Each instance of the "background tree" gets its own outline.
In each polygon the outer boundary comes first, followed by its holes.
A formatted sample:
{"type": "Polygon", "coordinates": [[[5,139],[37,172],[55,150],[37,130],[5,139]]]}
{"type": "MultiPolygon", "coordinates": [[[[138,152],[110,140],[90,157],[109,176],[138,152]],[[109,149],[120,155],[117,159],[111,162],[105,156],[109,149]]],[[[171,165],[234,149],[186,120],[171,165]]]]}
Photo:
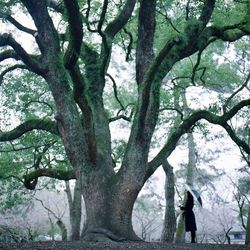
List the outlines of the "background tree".
{"type": "Polygon", "coordinates": [[[76,178],[80,184],[86,207],[87,222],[85,236],[102,233],[107,237],[118,240],[122,238],[133,240],[138,239],[133,230],[131,219],[133,206],[139,192],[148,178],[162,165],[174,150],[180,138],[202,119],[214,124],[222,126],[237,145],[249,155],[249,145],[236,134],[228,122],[242,109],[246,109],[250,104],[250,100],[246,98],[236,99],[234,94],[222,111],[218,109],[196,110],[182,120],[178,126],[172,130],[161,149],[148,161],[151,145],[158,119],[161,97],[162,82],[166,75],[170,74],[174,66],[186,61],[188,57],[196,53],[198,62],[202,53],[211,43],[221,40],[225,43],[244,39],[249,33],[249,18],[250,4],[246,2],[234,2],[226,4],[220,1],[210,0],[199,2],[195,1],[186,5],[177,1],[142,0],[137,5],[135,0],[119,1],[88,1],[64,0],[63,2],[38,0],[29,0],[11,1],[6,0],[1,2],[1,17],[23,33],[30,35],[35,46],[34,50],[26,51],[18,41],[15,30],[11,35],[10,28],[0,36],[1,55],[0,60],[4,65],[1,78],[16,69],[24,70],[39,76],[39,85],[45,85],[51,94],[56,114],[48,116],[39,115],[34,120],[26,116],[17,127],[0,133],[0,141],[4,142],[18,139],[27,132],[41,130],[60,138],[72,168],[38,168],[25,175],[24,180],[26,187],[34,189],[39,177],[46,176],[66,180],[76,178]],[[128,103],[124,104],[120,101],[114,84],[114,93],[121,107],[116,117],[110,117],[105,105],[104,94],[112,56],[116,44],[126,45],[127,58],[134,61],[135,82],[133,83],[137,91],[136,105],[132,115],[126,115],[126,108],[132,108],[128,103]],[[118,119],[124,119],[131,122],[131,129],[119,169],[115,170],[112,157],[111,133],[109,123],[118,119]],[[13,13],[15,8],[20,9],[34,23],[33,27],[24,27],[13,13]],[[170,13],[177,9],[184,9],[173,19],[170,13]],[[7,58],[23,63],[6,65],[7,58]],[[122,43],[118,36],[126,36],[126,40],[122,43]],[[131,45],[137,48],[132,54],[131,45]],[[162,15],[161,10],[167,11],[162,15]]]}

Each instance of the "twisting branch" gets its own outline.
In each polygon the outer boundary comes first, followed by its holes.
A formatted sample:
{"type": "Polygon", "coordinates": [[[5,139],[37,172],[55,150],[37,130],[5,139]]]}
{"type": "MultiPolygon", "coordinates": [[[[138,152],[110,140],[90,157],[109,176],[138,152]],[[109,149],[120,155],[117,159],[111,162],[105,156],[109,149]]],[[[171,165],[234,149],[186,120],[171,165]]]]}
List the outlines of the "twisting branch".
{"type": "Polygon", "coordinates": [[[17,54],[14,50],[6,50],[1,53],[0,54],[0,62],[6,60],[6,59],[10,59],[11,58],[16,60],[20,60],[19,56],[17,54]]]}
{"type": "Polygon", "coordinates": [[[114,94],[115,98],[120,105],[122,110],[125,110],[124,106],[118,96],[117,87],[116,83],[114,79],[111,75],[107,73],[106,75],[109,77],[113,84],[114,94]]]}
{"type": "Polygon", "coordinates": [[[131,32],[130,32],[124,27],[123,29],[125,34],[127,34],[129,38],[129,43],[127,47],[126,58],[126,62],[128,62],[131,54],[133,42],[133,36],[131,32]]]}
{"type": "Polygon", "coordinates": [[[174,25],[171,19],[171,18],[168,17],[167,14],[162,13],[160,10],[157,10],[157,12],[161,15],[165,17],[166,21],[168,21],[168,22],[173,29],[178,33],[181,33],[174,25]]]}
{"type": "Polygon", "coordinates": [[[208,30],[210,30],[212,36],[216,37],[221,40],[229,42],[233,42],[237,40],[246,35],[250,34],[250,29],[248,28],[249,24],[249,22],[244,21],[236,24],[220,27],[214,26],[208,27],[208,30]]]}
{"type": "MultiPolygon", "coordinates": [[[[198,69],[199,65],[200,65],[202,52],[212,43],[217,39],[215,38],[211,38],[213,39],[210,39],[202,49],[200,49],[197,56],[197,60],[195,66],[193,68],[191,79],[192,83],[195,85],[194,79],[195,81],[195,75],[197,71],[201,69],[200,67],[200,69],[198,69]]],[[[204,80],[201,78],[204,76],[206,69],[206,67],[201,68],[204,69],[203,70],[202,75],[201,75],[200,79],[204,84],[204,80]]]]}
{"type": "Polygon", "coordinates": [[[119,14],[113,21],[109,23],[105,30],[105,32],[109,37],[113,39],[116,34],[125,26],[132,14],[136,1],[137,0],[127,0],[123,8],[119,14]]]}
{"type": "Polygon", "coordinates": [[[208,111],[204,110],[200,110],[195,112],[185,119],[174,132],[172,132],[167,140],[166,144],[164,146],[157,155],[148,165],[147,177],[151,176],[157,168],[161,165],[163,160],[168,157],[172,153],[176,146],[181,136],[188,132],[199,120],[204,119],[213,124],[221,125],[228,133],[232,140],[248,154],[250,154],[250,145],[249,145],[236,136],[236,135],[229,125],[228,126],[227,121],[231,119],[238,111],[246,106],[250,106],[250,99],[247,99],[240,102],[236,105],[230,110],[226,113],[221,116],[216,115],[208,111]]]}
{"type": "Polygon", "coordinates": [[[65,7],[66,7],[69,26],[69,44],[65,54],[64,61],[65,67],[68,69],[72,69],[75,65],[79,57],[83,36],[82,20],[82,16],[81,16],[78,4],[78,1],[74,0],[64,0],[65,7]]]}
{"type": "Polygon", "coordinates": [[[87,4],[86,15],[86,22],[87,28],[90,32],[94,33],[98,31],[96,29],[92,29],[90,26],[89,18],[91,7],[91,0],[87,0],[87,4]]]}
{"type": "Polygon", "coordinates": [[[25,65],[21,64],[18,64],[11,66],[1,72],[0,77],[0,87],[3,82],[4,76],[8,73],[16,69],[27,69],[28,71],[28,67],[25,65]]]}
{"type": "Polygon", "coordinates": [[[190,1],[192,0],[188,0],[188,1],[185,8],[186,12],[185,20],[187,21],[189,19],[190,5],[190,1]]]}
{"type": "Polygon", "coordinates": [[[246,87],[250,79],[250,73],[249,73],[245,81],[241,86],[242,87],[240,87],[233,93],[232,94],[226,101],[224,105],[223,106],[223,111],[225,114],[228,105],[229,103],[234,97],[235,96],[242,90],[246,87]]]}
{"type": "Polygon", "coordinates": [[[203,24],[203,29],[206,26],[210,19],[214,9],[216,0],[205,0],[205,2],[203,6],[203,8],[201,12],[201,14],[199,18],[199,19],[203,24]]]}
{"type": "Polygon", "coordinates": [[[109,123],[122,119],[126,121],[131,122],[131,118],[124,115],[119,115],[115,117],[109,119],[109,123]]]}
{"type": "Polygon", "coordinates": [[[49,132],[56,135],[59,135],[58,126],[57,128],[57,123],[52,121],[48,119],[46,120],[36,119],[32,119],[25,122],[18,126],[14,129],[10,131],[6,132],[4,132],[0,131],[0,141],[4,142],[5,141],[10,141],[16,139],[20,137],[27,132],[31,131],[35,129],[42,130],[49,132]]]}
{"type": "Polygon", "coordinates": [[[43,65],[29,55],[19,43],[15,41],[11,34],[5,33],[0,36],[0,47],[6,46],[8,45],[12,47],[20,58],[32,71],[40,75],[43,75],[46,71],[46,70],[43,65]]]}
{"type": "Polygon", "coordinates": [[[38,169],[33,171],[29,173],[24,176],[24,183],[25,187],[29,189],[34,190],[37,183],[38,178],[41,177],[47,177],[54,178],[59,180],[63,180],[67,181],[68,180],[75,179],[75,172],[72,170],[64,170],[58,169],[46,168],[44,169],[38,169]],[[35,186],[33,183],[35,180],[35,186]]]}
{"type": "Polygon", "coordinates": [[[161,112],[162,112],[166,110],[170,110],[175,111],[180,115],[180,119],[183,120],[184,116],[183,112],[177,108],[165,107],[163,108],[162,108],[158,111],[161,112]]]}
{"type": "Polygon", "coordinates": [[[101,34],[102,34],[102,28],[105,18],[107,10],[108,4],[108,0],[104,0],[101,13],[99,21],[97,27],[98,32],[101,34]]]}
{"type": "Polygon", "coordinates": [[[26,27],[21,24],[15,19],[11,16],[9,14],[6,18],[6,20],[7,20],[11,23],[17,28],[21,31],[22,31],[31,35],[34,36],[34,35],[37,31],[26,27]]]}
{"type": "Polygon", "coordinates": [[[53,113],[55,113],[54,109],[48,102],[37,100],[32,100],[25,104],[25,108],[26,110],[29,106],[30,105],[33,103],[37,103],[42,104],[46,106],[50,109],[50,113],[45,116],[47,117],[53,115],[53,113]]]}

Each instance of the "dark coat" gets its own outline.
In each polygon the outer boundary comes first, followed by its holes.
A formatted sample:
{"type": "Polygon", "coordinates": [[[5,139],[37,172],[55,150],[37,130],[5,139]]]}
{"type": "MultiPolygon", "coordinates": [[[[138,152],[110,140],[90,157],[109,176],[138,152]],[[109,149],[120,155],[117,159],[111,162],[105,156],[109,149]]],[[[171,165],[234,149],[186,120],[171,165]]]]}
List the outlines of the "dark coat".
{"type": "Polygon", "coordinates": [[[193,198],[188,198],[186,202],[185,206],[181,207],[181,210],[184,210],[183,214],[185,221],[185,226],[186,232],[191,231],[196,231],[197,229],[196,225],[195,216],[192,210],[194,205],[194,203],[193,198]]]}

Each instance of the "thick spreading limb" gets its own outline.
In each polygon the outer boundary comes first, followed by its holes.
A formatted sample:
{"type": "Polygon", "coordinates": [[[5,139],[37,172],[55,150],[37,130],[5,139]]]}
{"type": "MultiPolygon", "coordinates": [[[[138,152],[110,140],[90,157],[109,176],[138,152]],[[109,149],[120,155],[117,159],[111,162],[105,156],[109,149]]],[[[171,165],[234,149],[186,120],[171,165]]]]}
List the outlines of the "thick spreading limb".
{"type": "Polygon", "coordinates": [[[29,55],[19,43],[15,41],[15,39],[10,35],[12,34],[5,33],[0,36],[0,47],[7,46],[9,45],[10,46],[14,49],[17,54],[21,59],[30,69],[31,70],[39,75],[43,75],[45,72],[46,71],[42,64],[40,63],[29,55]]]}
{"type": "Polygon", "coordinates": [[[109,37],[113,39],[116,34],[125,26],[132,14],[136,1],[137,0],[127,0],[123,8],[119,14],[113,21],[109,23],[105,30],[105,34],[109,36],[109,37]]]}
{"type": "Polygon", "coordinates": [[[157,168],[161,165],[163,160],[170,156],[170,155],[174,150],[181,136],[188,132],[199,120],[204,119],[213,124],[216,124],[221,126],[226,130],[233,141],[242,148],[246,153],[250,154],[250,146],[239,138],[236,135],[226,122],[231,119],[239,110],[246,106],[250,106],[250,99],[247,99],[240,102],[231,109],[226,113],[221,116],[216,115],[208,111],[204,110],[197,111],[184,120],[180,125],[169,137],[165,145],[156,156],[148,165],[147,178],[152,175],[157,168]]]}
{"type": "Polygon", "coordinates": [[[50,120],[33,119],[28,121],[27,121],[18,126],[14,129],[10,131],[6,132],[0,132],[0,141],[10,141],[18,138],[24,134],[35,129],[42,130],[46,131],[59,136],[59,132],[58,130],[57,123],[50,120]]]}
{"type": "Polygon", "coordinates": [[[10,15],[6,17],[6,21],[7,20],[11,23],[17,28],[21,31],[22,31],[31,35],[32,35],[33,37],[36,32],[36,30],[31,29],[24,26],[11,16],[10,15]]]}
{"type": "Polygon", "coordinates": [[[68,180],[75,179],[75,173],[73,170],[69,170],[53,169],[48,168],[44,169],[38,169],[29,173],[24,176],[24,183],[25,187],[29,189],[34,190],[37,183],[38,178],[41,177],[47,177],[54,178],[59,180],[63,180],[67,181],[68,180]]]}

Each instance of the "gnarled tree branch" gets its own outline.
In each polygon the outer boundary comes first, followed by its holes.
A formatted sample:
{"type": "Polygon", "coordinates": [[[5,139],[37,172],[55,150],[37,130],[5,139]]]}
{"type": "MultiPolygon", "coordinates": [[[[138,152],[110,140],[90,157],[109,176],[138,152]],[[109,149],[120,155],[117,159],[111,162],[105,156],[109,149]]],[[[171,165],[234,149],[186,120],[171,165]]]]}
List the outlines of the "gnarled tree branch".
{"type": "Polygon", "coordinates": [[[216,0],[205,0],[205,2],[202,9],[201,14],[199,18],[199,20],[203,23],[203,27],[205,27],[209,21],[213,12],[215,5],[216,0]]]}
{"type": "Polygon", "coordinates": [[[105,32],[109,37],[113,39],[116,34],[124,27],[131,16],[136,2],[136,0],[127,0],[123,8],[119,14],[113,21],[109,23],[105,30],[105,32]]]}
{"type": "Polygon", "coordinates": [[[7,59],[11,59],[20,60],[20,58],[14,50],[6,50],[1,53],[0,54],[0,62],[1,62],[7,59]]]}
{"type": "Polygon", "coordinates": [[[11,16],[9,14],[6,18],[6,20],[7,20],[11,23],[17,28],[21,31],[22,31],[31,35],[32,35],[33,37],[36,32],[36,30],[31,29],[24,26],[11,16]]]}
{"type": "Polygon", "coordinates": [[[69,44],[64,57],[65,67],[68,69],[72,69],[75,65],[80,55],[80,51],[83,37],[82,20],[82,16],[81,16],[78,4],[79,3],[75,0],[64,0],[65,7],[66,7],[69,26],[69,44]]]}
{"type": "Polygon", "coordinates": [[[8,45],[12,47],[24,63],[34,72],[40,75],[42,75],[45,73],[45,69],[43,65],[29,55],[19,43],[15,41],[15,39],[10,35],[12,34],[5,33],[0,36],[0,47],[6,46],[8,45]]]}
{"type": "Polygon", "coordinates": [[[21,124],[12,130],[7,132],[0,132],[0,141],[10,141],[18,138],[24,134],[35,129],[39,130],[43,130],[59,136],[59,132],[58,130],[57,123],[50,120],[32,119],[33,120],[29,120],[21,124]]]}
{"type": "Polygon", "coordinates": [[[66,180],[76,179],[75,174],[73,170],[69,170],[53,169],[49,168],[47,169],[38,169],[29,173],[24,176],[24,183],[25,187],[29,189],[34,190],[37,183],[38,178],[41,177],[47,177],[68,181],[66,180]],[[35,185],[33,184],[35,181],[35,185]]]}
{"type": "Polygon", "coordinates": [[[16,69],[27,69],[29,68],[25,65],[21,64],[18,64],[11,66],[1,72],[0,77],[0,87],[3,81],[3,79],[5,75],[6,74],[16,69]]]}
{"type": "Polygon", "coordinates": [[[233,141],[242,148],[246,153],[250,154],[250,146],[246,143],[237,137],[235,133],[232,130],[226,122],[231,119],[239,110],[246,106],[250,106],[250,99],[247,99],[240,102],[231,109],[226,113],[221,116],[216,115],[208,111],[204,110],[200,110],[195,112],[185,119],[183,121],[177,129],[171,134],[167,140],[166,144],[164,146],[160,151],[148,165],[147,178],[152,175],[157,168],[161,165],[163,160],[169,157],[174,150],[181,136],[188,132],[199,120],[204,119],[213,124],[216,124],[221,126],[226,130],[233,141]]]}

